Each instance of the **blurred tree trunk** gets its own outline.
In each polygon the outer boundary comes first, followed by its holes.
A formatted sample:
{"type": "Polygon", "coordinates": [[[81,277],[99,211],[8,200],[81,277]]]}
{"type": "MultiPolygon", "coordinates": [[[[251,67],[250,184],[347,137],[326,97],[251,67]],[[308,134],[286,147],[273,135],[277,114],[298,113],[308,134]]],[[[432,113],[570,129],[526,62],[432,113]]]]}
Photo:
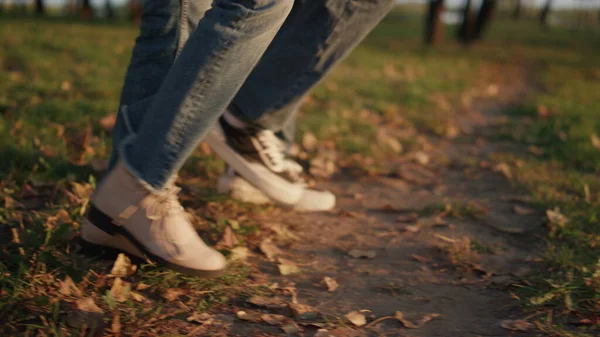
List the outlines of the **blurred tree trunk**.
{"type": "Polygon", "coordinates": [[[429,0],[429,6],[426,18],[425,37],[425,43],[429,45],[435,45],[443,39],[444,25],[442,21],[441,16],[444,10],[444,0],[429,0]]]}
{"type": "Polygon", "coordinates": [[[466,0],[462,13],[463,15],[463,20],[458,30],[458,35],[457,37],[460,42],[465,43],[470,43],[471,40],[473,27],[474,23],[474,19],[471,8],[472,2],[471,0],[466,0]]]}
{"type": "Polygon", "coordinates": [[[497,6],[497,0],[483,0],[476,19],[475,26],[474,26],[472,39],[479,39],[482,37],[483,33],[488,26],[493,17],[495,10],[497,6]]]}
{"type": "Polygon", "coordinates": [[[115,15],[114,9],[110,0],[106,0],[105,5],[106,17],[109,19],[114,19],[115,15]]]}
{"type": "Polygon", "coordinates": [[[46,10],[45,9],[45,5],[43,1],[44,0],[35,0],[35,14],[38,15],[42,16],[45,15],[46,10]]]}
{"type": "Polygon", "coordinates": [[[539,19],[541,24],[546,27],[548,26],[548,18],[552,8],[553,0],[546,0],[546,2],[541,11],[540,10],[540,15],[539,19]]]}
{"type": "Polygon", "coordinates": [[[143,12],[143,5],[142,1],[138,0],[130,0],[129,5],[129,9],[130,19],[135,22],[140,22],[143,12]]]}
{"type": "Polygon", "coordinates": [[[515,5],[512,14],[512,18],[515,20],[517,20],[521,18],[522,10],[522,0],[516,0],[515,3],[515,5]]]}
{"type": "Polygon", "coordinates": [[[93,17],[93,9],[91,5],[91,1],[89,0],[82,0],[81,12],[80,14],[82,19],[85,20],[91,20],[93,17]]]}

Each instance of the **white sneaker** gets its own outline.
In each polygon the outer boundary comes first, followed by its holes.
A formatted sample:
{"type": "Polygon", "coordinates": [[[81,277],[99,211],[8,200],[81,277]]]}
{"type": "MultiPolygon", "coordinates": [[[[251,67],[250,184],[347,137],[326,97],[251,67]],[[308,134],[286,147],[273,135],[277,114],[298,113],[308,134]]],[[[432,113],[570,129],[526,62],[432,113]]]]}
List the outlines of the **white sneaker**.
{"type": "Polygon", "coordinates": [[[194,276],[211,277],[220,275],[225,267],[226,261],[222,254],[206,245],[193,228],[177,198],[178,188],[172,184],[164,193],[159,194],[151,192],[142,186],[126,169],[122,163],[118,163],[101,183],[93,195],[87,215],[82,227],[82,240],[89,244],[116,249],[135,256],[148,259],[175,271],[194,276]]]}
{"type": "MultiPolygon", "coordinates": [[[[238,175],[229,167],[225,173],[220,176],[218,182],[218,193],[227,194],[232,198],[244,202],[260,205],[272,203],[272,200],[261,191],[255,187],[243,178],[238,175]]],[[[335,206],[336,200],[335,195],[328,191],[321,191],[306,188],[303,193],[300,199],[292,206],[294,210],[305,212],[315,212],[332,210],[335,206]]]]}
{"type": "Polygon", "coordinates": [[[219,156],[229,164],[235,173],[239,174],[238,180],[231,172],[220,178],[219,184],[220,190],[238,195],[240,199],[247,201],[265,199],[259,193],[274,203],[302,210],[327,210],[333,208],[335,204],[335,196],[329,192],[325,192],[308,189],[302,175],[302,166],[288,157],[283,142],[270,130],[262,129],[250,126],[232,126],[225,116],[207,133],[205,140],[219,156]]]}

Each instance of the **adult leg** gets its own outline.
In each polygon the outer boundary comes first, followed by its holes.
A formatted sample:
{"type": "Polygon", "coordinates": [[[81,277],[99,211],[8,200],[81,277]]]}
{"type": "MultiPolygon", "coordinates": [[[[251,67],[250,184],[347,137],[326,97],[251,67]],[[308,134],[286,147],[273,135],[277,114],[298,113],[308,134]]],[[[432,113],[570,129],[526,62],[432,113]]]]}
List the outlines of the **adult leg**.
{"type": "Polygon", "coordinates": [[[224,267],[224,258],[216,251],[207,247],[195,232],[176,196],[178,190],[173,184],[173,177],[208,129],[230,102],[279,29],[292,7],[293,0],[215,0],[187,42],[163,81],[140,124],[121,141],[116,164],[95,191],[81,237],[89,243],[121,249],[133,255],[144,255],[170,268],[193,275],[210,276],[218,274],[224,267]]]}

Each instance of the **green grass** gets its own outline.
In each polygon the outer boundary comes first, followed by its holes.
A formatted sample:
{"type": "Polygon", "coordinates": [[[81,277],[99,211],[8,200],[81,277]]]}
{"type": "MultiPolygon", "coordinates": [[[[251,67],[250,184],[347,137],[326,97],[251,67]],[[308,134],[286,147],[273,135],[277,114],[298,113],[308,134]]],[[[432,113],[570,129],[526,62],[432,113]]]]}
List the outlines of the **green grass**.
{"type": "MultiPolygon", "coordinates": [[[[600,152],[589,139],[600,132],[600,31],[584,31],[562,28],[545,32],[533,23],[495,22],[485,39],[469,50],[453,42],[451,29],[445,42],[432,50],[421,45],[420,18],[399,10],[392,13],[355,52],[315,89],[302,109],[298,136],[309,129],[320,140],[335,141],[340,156],[360,170],[385,173],[384,159],[391,151],[377,140],[378,130],[400,126],[432,135],[442,135],[469,107],[468,98],[506,103],[503,93],[516,84],[523,84],[525,94],[505,109],[512,123],[498,132],[498,138],[537,149],[534,153],[498,154],[494,159],[507,162],[522,161],[513,180],[514,187],[531,192],[535,208],[558,209],[570,220],[562,226],[549,225],[541,271],[518,292],[528,307],[538,310],[553,309],[558,318],[550,328],[560,332],[560,318],[574,313],[599,314],[600,303],[600,152]],[[501,89],[498,97],[485,94],[492,83],[501,89]],[[540,116],[540,106],[549,112],[548,116],[540,116]]],[[[104,296],[110,284],[105,272],[108,264],[90,259],[78,253],[71,239],[76,235],[87,196],[76,195],[81,186],[95,183],[94,159],[107,159],[111,146],[109,133],[99,126],[100,119],[116,111],[121,84],[137,29],[131,25],[102,23],[85,24],[74,21],[2,17],[0,23],[0,135],[0,196],[7,201],[0,209],[1,250],[0,271],[0,331],[43,331],[48,334],[70,335],[64,320],[69,300],[56,294],[58,281],[69,275],[106,311],[122,313],[122,322],[131,330],[156,313],[144,305],[132,302],[114,304],[104,296]],[[68,212],[70,220],[62,222],[51,218],[61,210],[68,212]],[[13,239],[13,231],[19,234],[19,243],[13,239]]],[[[209,242],[217,241],[225,223],[243,213],[264,211],[218,198],[212,186],[223,164],[212,156],[197,152],[182,173],[195,193],[183,195],[187,207],[209,216],[202,225],[209,242]]],[[[248,291],[242,287],[249,270],[235,266],[221,281],[198,282],[165,270],[147,267],[128,281],[152,283],[153,288],[147,295],[155,301],[153,309],[170,307],[159,295],[164,289],[173,287],[212,292],[206,296],[188,298],[190,306],[201,311],[225,304],[248,291]]],[[[466,204],[442,209],[458,217],[477,217],[481,211],[466,204]]],[[[245,219],[237,233],[243,237],[257,235],[257,224],[245,219]]],[[[400,138],[406,150],[414,146],[414,139],[400,138]]]]}

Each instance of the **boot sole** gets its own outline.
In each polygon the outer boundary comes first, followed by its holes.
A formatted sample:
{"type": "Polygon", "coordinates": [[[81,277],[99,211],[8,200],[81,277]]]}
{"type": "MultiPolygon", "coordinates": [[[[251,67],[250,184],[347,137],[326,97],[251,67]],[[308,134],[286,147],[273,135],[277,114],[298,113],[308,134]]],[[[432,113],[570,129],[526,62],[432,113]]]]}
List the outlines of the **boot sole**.
{"type": "MultiPolygon", "coordinates": [[[[93,205],[91,205],[87,215],[87,220],[94,226],[111,236],[120,235],[125,238],[139,250],[144,254],[146,259],[172,270],[188,275],[204,278],[213,278],[223,275],[223,270],[199,270],[181,266],[165,260],[147,250],[145,246],[123,227],[115,224],[112,218],[105,214],[93,205]]],[[[116,247],[112,247],[94,243],[87,241],[82,238],[81,240],[89,251],[103,251],[109,253],[121,252],[133,256],[138,259],[142,258],[125,250],[116,247]]]]}

